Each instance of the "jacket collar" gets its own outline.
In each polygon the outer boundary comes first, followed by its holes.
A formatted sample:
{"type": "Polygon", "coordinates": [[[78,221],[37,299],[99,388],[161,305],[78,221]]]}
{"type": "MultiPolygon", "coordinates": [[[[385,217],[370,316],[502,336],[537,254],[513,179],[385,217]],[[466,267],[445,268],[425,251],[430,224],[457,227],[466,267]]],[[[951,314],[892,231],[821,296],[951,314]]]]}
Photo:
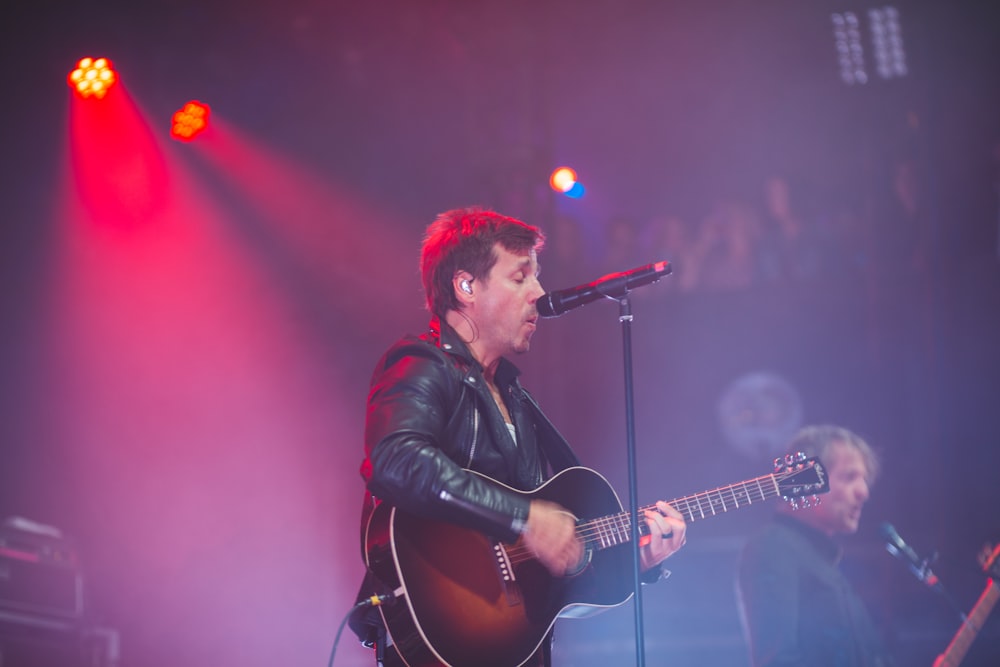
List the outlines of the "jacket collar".
{"type": "Polygon", "coordinates": [[[776,519],[796,532],[809,542],[826,561],[834,565],[838,564],[843,555],[843,550],[839,543],[825,533],[790,514],[776,512],[776,519]]]}
{"type": "MultiPolygon", "coordinates": [[[[434,344],[445,353],[458,358],[467,366],[475,368],[481,373],[483,369],[481,365],[473,356],[467,345],[450,325],[435,315],[429,323],[429,335],[434,344]]],[[[520,373],[516,365],[509,361],[505,357],[501,357],[495,375],[498,386],[506,386],[515,382],[520,373]]]]}

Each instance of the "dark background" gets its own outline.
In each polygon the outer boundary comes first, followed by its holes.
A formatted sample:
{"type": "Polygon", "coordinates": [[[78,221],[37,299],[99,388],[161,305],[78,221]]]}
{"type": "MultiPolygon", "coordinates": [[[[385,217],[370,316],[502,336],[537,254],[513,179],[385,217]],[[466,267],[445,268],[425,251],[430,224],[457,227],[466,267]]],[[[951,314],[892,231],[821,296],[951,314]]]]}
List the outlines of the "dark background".
{"type": "MultiPolygon", "coordinates": [[[[372,363],[399,334],[425,326],[416,263],[422,229],[440,211],[477,202],[538,223],[551,234],[542,279],[553,290],[651,261],[671,259],[675,275],[634,294],[634,349],[640,501],[682,496],[769,472],[775,442],[799,423],[836,422],[863,434],[882,454],[884,469],[845,561],[904,665],[929,665],[958,627],[957,613],[883,550],[877,526],[890,520],[921,553],[939,553],[935,568],[960,608],[970,609],[986,580],[975,559],[982,545],[1000,539],[998,425],[1000,386],[1000,49],[996,9],[986,2],[899,2],[908,71],[901,79],[872,76],[864,86],[840,80],[830,13],[852,11],[861,17],[866,50],[869,2],[677,2],[327,2],[287,2],[11,3],[0,22],[6,93],[0,163],[0,365],[0,516],[20,516],[60,528],[73,540],[85,573],[88,622],[120,631],[122,666],[323,664],[362,570],[356,540],[364,402],[372,363]],[[135,105],[129,122],[96,123],[101,107],[73,99],[64,78],[84,55],[111,57],[121,76],[118,99],[135,105]],[[807,241],[786,249],[764,211],[763,183],[775,175],[787,180],[807,241]],[[190,98],[211,104],[214,130],[190,145],[168,139],[170,116],[190,98]],[[742,264],[700,259],[695,247],[715,224],[721,239],[750,238],[742,264]],[[550,192],[547,174],[561,163],[575,167],[588,194],[577,201],[550,192]],[[917,212],[907,217],[892,186],[901,163],[910,169],[917,212]],[[650,234],[655,220],[680,219],[687,242],[662,245],[650,234]],[[747,375],[744,408],[720,409],[725,390],[747,375]]],[[[600,303],[541,325],[530,355],[518,359],[529,387],[582,455],[627,498],[620,332],[615,304],[600,303]]],[[[746,665],[733,587],[739,545],[769,512],[756,507],[689,527],[689,545],[670,561],[672,579],[645,592],[647,657],[651,665],[746,665]]],[[[633,660],[632,610],[628,604],[596,618],[557,624],[558,665],[627,664],[633,660]]],[[[997,664],[1000,629],[991,617],[965,664],[997,664]]],[[[336,665],[373,663],[353,640],[344,639],[336,665]]]]}

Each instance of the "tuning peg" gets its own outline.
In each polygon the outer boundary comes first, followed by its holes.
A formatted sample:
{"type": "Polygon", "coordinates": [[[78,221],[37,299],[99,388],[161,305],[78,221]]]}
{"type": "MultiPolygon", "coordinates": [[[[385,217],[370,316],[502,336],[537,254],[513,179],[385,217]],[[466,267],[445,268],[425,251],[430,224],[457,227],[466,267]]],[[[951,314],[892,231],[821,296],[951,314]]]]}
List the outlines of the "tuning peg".
{"type": "Polygon", "coordinates": [[[807,459],[808,458],[806,454],[805,453],[800,451],[795,454],[795,458],[798,463],[804,463],[807,459]]]}
{"type": "Polygon", "coordinates": [[[807,496],[802,498],[800,504],[800,509],[807,509],[815,507],[819,505],[822,499],[817,495],[813,495],[811,496],[807,496]]]}
{"type": "Polygon", "coordinates": [[[774,472],[781,472],[783,468],[783,459],[780,457],[776,457],[773,464],[774,466],[774,472]]]}

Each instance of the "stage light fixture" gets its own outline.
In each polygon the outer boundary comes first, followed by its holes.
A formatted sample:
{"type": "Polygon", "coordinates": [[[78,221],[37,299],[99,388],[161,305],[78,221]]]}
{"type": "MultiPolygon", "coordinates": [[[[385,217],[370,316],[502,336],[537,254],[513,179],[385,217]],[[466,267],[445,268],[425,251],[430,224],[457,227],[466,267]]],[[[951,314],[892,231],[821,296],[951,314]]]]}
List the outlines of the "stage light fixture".
{"type": "Polygon", "coordinates": [[[109,59],[85,57],[78,61],[77,66],[68,76],[68,84],[79,95],[83,98],[95,97],[99,99],[104,97],[117,80],[117,76],[109,59]]]}
{"type": "Polygon", "coordinates": [[[831,15],[835,44],[839,62],[841,79],[848,85],[867,83],[868,77],[865,67],[863,46],[862,46],[860,21],[854,12],[847,11],[842,13],[835,13],[831,15]]]}
{"type": "Polygon", "coordinates": [[[562,193],[568,192],[575,185],[577,176],[575,171],[568,167],[559,167],[553,171],[550,177],[550,186],[555,190],[562,193]]]}
{"type": "Polygon", "coordinates": [[[207,128],[210,111],[210,107],[198,101],[192,100],[174,114],[172,118],[171,136],[180,141],[188,142],[192,140],[207,128]]]}
{"type": "Polygon", "coordinates": [[[899,10],[891,6],[880,8],[873,8],[868,11],[873,53],[876,64],[876,70],[883,79],[898,78],[907,75],[907,65],[899,14],[899,10]]]}
{"type": "MultiPolygon", "coordinates": [[[[881,79],[901,78],[908,74],[908,69],[899,10],[895,6],[888,5],[867,10],[868,29],[871,45],[871,66],[881,79]]],[[[863,25],[861,18],[853,11],[831,14],[835,44],[842,80],[849,85],[868,83],[870,78],[862,41],[863,25]]]]}
{"type": "Polygon", "coordinates": [[[550,177],[550,185],[552,189],[574,199],[581,198],[585,192],[584,186],[577,179],[577,174],[572,168],[566,167],[559,167],[553,171],[550,177]]]}

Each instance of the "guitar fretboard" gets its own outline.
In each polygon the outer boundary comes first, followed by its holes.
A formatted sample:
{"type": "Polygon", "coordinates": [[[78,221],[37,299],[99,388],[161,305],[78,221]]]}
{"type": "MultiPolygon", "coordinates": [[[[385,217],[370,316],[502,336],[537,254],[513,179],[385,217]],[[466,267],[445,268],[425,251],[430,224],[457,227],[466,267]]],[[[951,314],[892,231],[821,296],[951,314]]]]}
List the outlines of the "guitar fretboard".
{"type": "MultiPolygon", "coordinates": [[[[688,523],[752,505],[782,494],[777,472],[739,483],[668,501],[671,506],[678,510],[688,523]]],[[[592,546],[601,549],[618,545],[630,541],[631,531],[630,513],[625,512],[593,519],[582,523],[578,526],[578,536],[592,546]]],[[[639,536],[649,535],[649,529],[644,520],[639,522],[639,536]]],[[[638,508],[640,517],[647,511],[657,511],[655,504],[638,508]]]]}

